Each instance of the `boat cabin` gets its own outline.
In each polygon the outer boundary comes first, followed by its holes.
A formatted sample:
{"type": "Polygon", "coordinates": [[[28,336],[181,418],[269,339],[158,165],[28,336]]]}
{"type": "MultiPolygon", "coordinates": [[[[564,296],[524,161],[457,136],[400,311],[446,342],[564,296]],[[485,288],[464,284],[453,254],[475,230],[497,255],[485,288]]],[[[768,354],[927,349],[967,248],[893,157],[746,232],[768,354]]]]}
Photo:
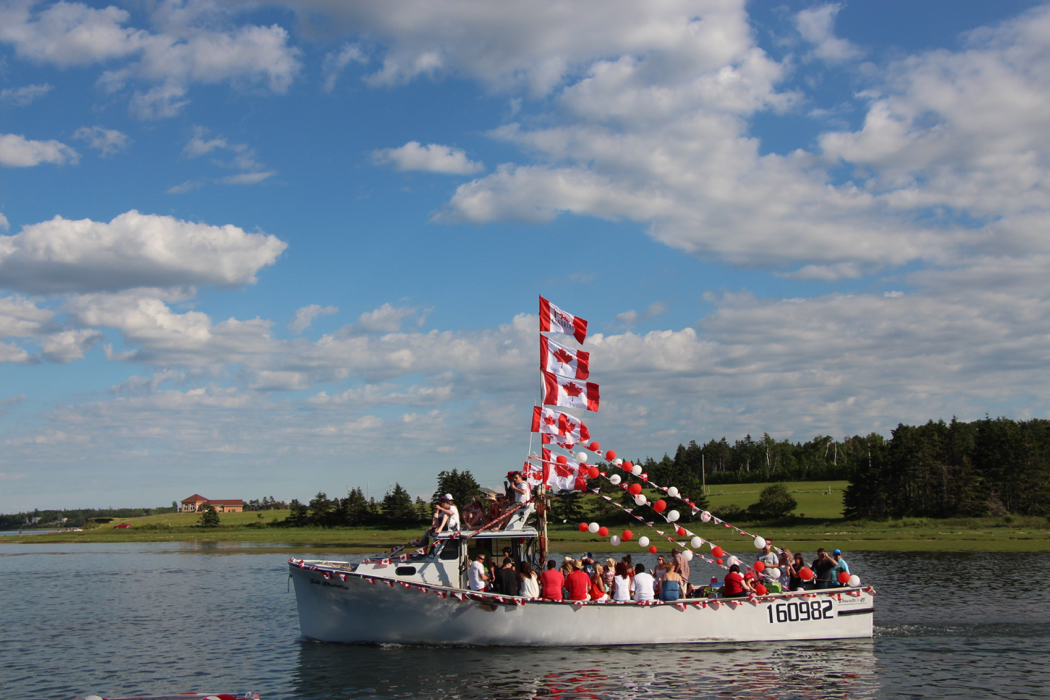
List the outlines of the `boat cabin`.
{"type": "Polygon", "coordinates": [[[501,530],[462,530],[458,532],[445,531],[436,535],[429,533],[424,544],[415,549],[392,554],[389,558],[379,557],[364,561],[355,568],[356,573],[371,576],[462,589],[468,588],[467,569],[478,553],[483,552],[496,559],[498,565],[502,564],[503,550],[508,547],[515,562],[525,560],[536,568],[540,554],[539,534],[534,527],[525,525],[525,521],[533,509],[531,503],[523,512],[512,517],[506,528],[501,530]]]}

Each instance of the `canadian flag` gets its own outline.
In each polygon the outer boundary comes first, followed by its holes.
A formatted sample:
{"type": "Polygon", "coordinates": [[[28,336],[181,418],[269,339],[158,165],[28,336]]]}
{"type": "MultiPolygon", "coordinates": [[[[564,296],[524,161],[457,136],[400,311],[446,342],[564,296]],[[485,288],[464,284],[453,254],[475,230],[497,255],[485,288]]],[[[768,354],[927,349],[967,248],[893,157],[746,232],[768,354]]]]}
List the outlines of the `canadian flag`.
{"type": "Polygon", "coordinates": [[[564,437],[566,442],[575,443],[590,439],[589,430],[581,420],[569,414],[545,407],[535,406],[532,423],[532,432],[564,437]]]}
{"type": "Polygon", "coordinates": [[[575,337],[580,344],[584,343],[587,330],[587,321],[576,317],[565,312],[541,296],[540,301],[540,332],[557,332],[575,337]]]}
{"type": "Polygon", "coordinates": [[[570,451],[574,449],[577,443],[570,438],[562,436],[552,435],[543,433],[545,434],[541,434],[541,444],[554,444],[568,451],[570,451]]]}
{"type": "Polygon", "coordinates": [[[586,490],[586,479],[579,473],[580,464],[574,460],[565,457],[565,464],[552,459],[550,450],[544,448],[542,452],[544,481],[551,490],[586,490]]]}
{"type": "Polygon", "coordinates": [[[549,339],[545,336],[540,336],[540,369],[549,372],[562,376],[579,379],[587,379],[589,375],[589,352],[569,348],[549,339]]]}
{"type": "Polygon", "coordinates": [[[577,381],[569,378],[559,377],[548,372],[541,372],[543,377],[545,390],[542,404],[573,408],[582,408],[596,413],[599,409],[599,386],[594,383],[577,381]]]}
{"type": "Polygon", "coordinates": [[[522,473],[525,478],[532,487],[535,487],[543,483],[543,465],[535,465],[528,461],[526,461],[523,466],[522,473]]]}

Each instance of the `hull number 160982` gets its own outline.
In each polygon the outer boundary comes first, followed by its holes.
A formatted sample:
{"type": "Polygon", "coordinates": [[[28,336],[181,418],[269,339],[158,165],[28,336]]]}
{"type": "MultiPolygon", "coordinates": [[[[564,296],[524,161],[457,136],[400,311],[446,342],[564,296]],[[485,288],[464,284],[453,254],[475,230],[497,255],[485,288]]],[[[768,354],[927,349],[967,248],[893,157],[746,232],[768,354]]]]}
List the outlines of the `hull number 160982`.
{"type": "Polygon", "coordinates": [[[795,601],[770,605],[767,609],[769,623],[780,623],[804,621],[814,621],[834,618],[833,605],[829,599],[822,601],[795,601]]]}

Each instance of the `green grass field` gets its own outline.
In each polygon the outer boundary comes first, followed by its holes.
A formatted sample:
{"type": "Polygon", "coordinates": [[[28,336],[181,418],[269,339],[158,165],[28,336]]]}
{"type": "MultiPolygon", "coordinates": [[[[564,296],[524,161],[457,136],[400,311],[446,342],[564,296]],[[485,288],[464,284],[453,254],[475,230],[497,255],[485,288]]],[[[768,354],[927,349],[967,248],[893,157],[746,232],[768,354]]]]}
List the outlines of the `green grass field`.
{"type": "MultiPolygon", "coordinates": [[[[847,481],[785,483],[798,505],[790,521],[771,523],[742,521],[732,523],[752,534],[760,535],[794,551],[812,552],[818,547],[840,547],[847,550],[954,551],[1050,551],[1050,520],[1036,517],[965,518],[940,520],[912,518],[884,521],[847,521],[842,518],[842,500],[847,481]]],[[[332,552],[369,552],[387,549],[419,537],[423,529],[393,530],[362,528],[273,528],[266,525],[287,518],[288,510],[239,513],[220,514],[220,527],[207,529],[196,527],[200,514],[164,514],[120,520],[84,532],[4,537],[2,543],[89,542],[163,542],[248,543],[252,552],[298,552],[315,547],[332,552]],[[116,524],[129,523],[130,529],[115,529],[116,524]]],[[[550,544],[552,551],[575,552],[589,550],[597,552],[639,551],[636,542],[613,548],[606,539],[578,531],[578,523],[550,524],[550,544]]],[[[745,508],[758,500],[758,495],[768,484],[715,485],[709,488],[709,508],[716,509],[732,504],[745,508]]],[[[717,524],[696,522],[683,524],[691,531],[732,551],[747,551],[753,547],[751,540],[717,524]]],[[[657,540],[642,524],[628,526],[640,536],[645,533],[663,550],[672,546],[664,540],[657,540]]],[[[626,527],[621,524],[609,527],[615,532],[626,527]]]]}

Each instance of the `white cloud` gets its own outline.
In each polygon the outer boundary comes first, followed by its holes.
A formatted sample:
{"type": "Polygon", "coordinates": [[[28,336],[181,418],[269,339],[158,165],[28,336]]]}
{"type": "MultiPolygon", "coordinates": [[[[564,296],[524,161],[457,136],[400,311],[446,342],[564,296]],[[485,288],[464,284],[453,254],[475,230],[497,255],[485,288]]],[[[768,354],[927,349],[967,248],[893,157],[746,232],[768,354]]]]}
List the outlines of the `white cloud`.
{"type": "Polygon", "coordinates": [[[9,230],[10,226],[9,222],[5,215],[0,212],[0,230],[9,230]]]}
{"type": "Polygon", "coordinates": [[[339,51],[327,54],[324,59],[322,68],[323,78],[323,90],[329,93],[333,90],[341,72],[352,62],[364,64],[369,60],[358,44],[345,44],[339,51]]]}
{"type": "Polygon", "coordinates": [[[632,325],[665,314],[668,309],[667,302],[655,302],[648,307],[645,312],[640,313],[633,309],[619,314],[615,318],[617,322],[628,325],[632,325]]]}
{"type": "Polygon", "coordinates": [[[52,163],[58,165],[78,162],[80,156],[75,150],[56,140],[39,141],[26,139],[23,135],[7,134],[0,134],[0,165],[10,167],[30,167],[45,163],[52,163]]]}
{"type": "Polygon", "coordinates": [[[57,216],[52,220],[26,226],[17,235],[0,237],[0,287],[36,293],[118,290],[136,287],[169,287],[210,284],[223,287],[254,283],[259,269],[273,263],[287,245],[272,235],[247,233],[234,225],[216,226],[181,221],[171,217],[141,214],[130,210],[107,223],[88,220],[71,221],[57,216]]]}
{"type": "MultiPolygon", "coordinates": [[[[223,137],[210,138],[208,129],[196,125],[192,137],[182,151],[190,159],[223,151],[231,154],[228,161],[213,157],[212,163],[222,168],[246,171],[214,180],[217,184],[236,185],[255,185],[276,175],[276,170],[266,170],[264,165],[258,161],[255,151],[246,144],[233,144],[223,137]]],[[[200,180],[187,182],[169,189],[168,193],[177,194],[201,187],[204,183],[200,180]]]]}
{"type": "Polygon", "coordinates": [[[419,142],[411,141],[400,147],[373,151],[374,161],[381,164],[393,164],[398,171],[408,171],[412,170],[464,175],[472,174],[484,169],[483,163],[469,160],[463,150],[437,144],[422,146],[419,142]]]}
{"type": "Polygon", "coordinates": [[[298,334],[309,328],[312,323],[313,319],[319,316],[331,315],[338,312],[338,307],[330,306],[322,307],[316,304],[312,304],[298,309],[292,321],[287,325],[287,329],[293,333],[298,334]]]}
{"type": "Polygon", "coordinates": [[[284,93],[301,68],[299,49],[289,46],[288,32],[280,26],[242,26],[222,30],[224,13],[217,4],[199,3],[184,6],[178,13],[169,5],[155,6],[155,17],[166,31],[155,33],[126,26],[131,14],[113,6],[98,10],[76,2],[58,2],[34,13],[31,2],[13,2],[0,7],[0,41],[11,44],[19,58],[64,67],[120,63],[120,67],[107,70],[98,81],[109,91],[121,90],[131,80],[156,85],[145,92],[136,91],[130,103],[130,114],[141,119],[159,119],[177,115],[188,101],[183,99],[190,84],[228,82],[238,85],[263,85],[273,92],[284,93]]]}
{"type": "Polygon", "coordinates": [[[851,42],[834,36],[834,19],[842,8],[842,4],[834,3],[800,11],[796,17],[796,26],[803,39],[813,45],[811,56],[828,63],[840,63],[857,59],[863,56],[863,51],[851,42]]]}
{"type": "Polygon", "coordinates": [[[88,329],[62,331],[48,336],[41,340],[42,355],[47,360],[58,363],[66,363],[84,358],[84,352],[89,350],[102,339],[102,335],[99,331],[88,329]]]}
{"type": "Polygon", "coordinates": [[[45,83],[26,86],[19,88],[9,88],[0,90],[0,105],[8,105],[18,107],[22,107],[27,106],[52,90],[53,86],[45,83]]]}
{"type": "Polygon", "coordinates": [[[129,142],[127,135],[119,131],[106,129],[99,126],[83,127],[74,132],[73,137],[77,139],[87,141],[89,146],[99,151],[102,157],[126,150],[129,142]]]}

